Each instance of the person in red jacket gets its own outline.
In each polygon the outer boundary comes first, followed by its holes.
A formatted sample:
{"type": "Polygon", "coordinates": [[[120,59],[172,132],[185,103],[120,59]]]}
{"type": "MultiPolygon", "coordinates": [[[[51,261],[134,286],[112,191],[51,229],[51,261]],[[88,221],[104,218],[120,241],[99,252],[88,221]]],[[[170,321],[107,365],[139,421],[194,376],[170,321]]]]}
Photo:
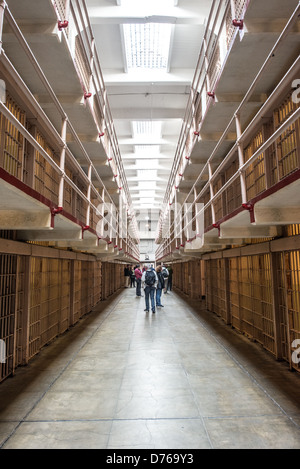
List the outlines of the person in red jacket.
{"type": "Polygon", "coordinates": [[[137,265],[134,272],[135,273],[136,285],[136,295],[137,297],[141,297],[141,285],[142,271],[140,269],[140,265],[137,265]]]}

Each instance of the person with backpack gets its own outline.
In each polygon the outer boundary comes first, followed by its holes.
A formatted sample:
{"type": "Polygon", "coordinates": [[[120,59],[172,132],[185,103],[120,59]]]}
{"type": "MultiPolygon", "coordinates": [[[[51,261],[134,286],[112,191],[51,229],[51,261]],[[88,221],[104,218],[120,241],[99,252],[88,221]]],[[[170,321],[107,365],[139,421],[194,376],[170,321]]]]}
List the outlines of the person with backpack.
{"type": "Polygon", "coordinates": [[[146,307],[145,312],[149,312],[149,298],[150,296],[152,313],[155,313],[155,293],[158,282],[158,278],[156,273],[155,270],[151,270],[151,265],[149,265],[146,271],[143,273],[142,278],[142,284],[144,288],[145,294],[145,305],[146,307]]]}

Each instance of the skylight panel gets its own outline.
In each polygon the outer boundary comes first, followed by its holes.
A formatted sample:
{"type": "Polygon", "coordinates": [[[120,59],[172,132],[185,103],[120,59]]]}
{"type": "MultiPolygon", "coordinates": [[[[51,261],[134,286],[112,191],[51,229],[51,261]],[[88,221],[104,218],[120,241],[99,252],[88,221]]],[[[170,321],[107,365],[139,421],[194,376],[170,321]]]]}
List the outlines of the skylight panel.
{"type": "Polygon", "coordinates": [[[123,26],[127,68],[128,70],[139,69],[146,69],[167,70],[172,28],[172,24],[156,23],[148,23],[138,24],[124,24],[123,26]]]}

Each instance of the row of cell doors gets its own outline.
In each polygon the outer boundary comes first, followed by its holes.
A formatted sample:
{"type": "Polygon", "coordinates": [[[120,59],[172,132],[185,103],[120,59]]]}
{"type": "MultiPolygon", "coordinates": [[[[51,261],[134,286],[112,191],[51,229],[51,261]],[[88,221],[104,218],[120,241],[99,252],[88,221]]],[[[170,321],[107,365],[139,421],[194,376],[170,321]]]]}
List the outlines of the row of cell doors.
{"type": "Polygon", "coordinates": [[[206,261],[206,278],[207,308],[221,316],[226,322],[242,333],[259,343],[276,357],[287,361],[292,369],[300,370],[300,250],[275,253],[206,261]]]}

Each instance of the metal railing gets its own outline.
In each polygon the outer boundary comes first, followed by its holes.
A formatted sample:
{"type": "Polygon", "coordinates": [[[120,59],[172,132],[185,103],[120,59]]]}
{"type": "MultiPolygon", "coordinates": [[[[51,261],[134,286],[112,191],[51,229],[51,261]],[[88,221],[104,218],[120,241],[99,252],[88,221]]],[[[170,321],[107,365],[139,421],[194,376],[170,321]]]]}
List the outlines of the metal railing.
{"type": "MultiPolygon", "coordinates": [[[[62,125],[60,134],[46,115],[3,50],[1,52],[1,60],[4,66],[14,78],[22,93],[29,98],[38,118],[38,129],[45,129],[51,136],[56,158],[42,147],[37,140],[36,136],[29,132],[25,122],[21,122],[8,108],[5,102],[0,102],[0,110],[2,115],[16,130],[24,139],[23,152],[21,158],[20,166],[24,169],[22,174],[14,175],[23,182],[28,183],[28,165],[26,151],[26,147],[33,148],[36,154],[42,159],[39,163],[43,165],[48,164],[53,172],[53,179],[58,179],[58,186],[53,203],[62,208],[66,205],[66,193],[76,195],[83,209],[73,208],[72,216],[80,212],[80,223],[89,229],[92,221],[92,229],[96,231],[97,222],[104,218],[106,212],[111,214],[105,221],[109,228],[109,240],[113,238],[122,245],[122,240],[119,240],[119,233],[127,233],[127,213],[124,218],[115,205],[106,187],[55,93],[14,18],[4,0],[0,5],[1,23],[1,33],[4,21],[8,23],[20,46],[27,56],[36,74],[39,78],[62,120],[62,125]],[[76,144],[76,158],[67,145],[67,132],[71,135],[73,140],[76,144]],[[78,161],[79,157],[88,168],[87,174],[78,161]],[[76,172],[76,179],[81,183],[75,182],[73,176],[76,172]],[[92,181],[97,181],[97,189],[92,181]]],[[[85,37],[84,45],[88,47],[95,65],[87,70],[95,90],[95,100],[104,116],[102,124],[105,128],[105,133],[109,146],[108,150],[109,158],[119,170],[119,191],[121,191],[121,183],[124,190],[122,195],[123,203],[129,207],[130,203],[126,179],[118,148],[117,138],[114,130],[99,62],[93,39],[91,36],[88,42],[85,37]]],[[[76,22],[76,15],[79,15],[81,20],[85,19],[90,34],[92,34],[84,1],[81,11],[79,2],[75,2],[79,10],[76,13],[71,2],[65,1],[66,11],[69,15],[73,15],[73,23],[68,24],[68,39],[72,34],[72,28],[76,22]]],[[[59,15],[63,15],[62,8],[63,2],[53,1],[59,15]]],[[[85,27],[84,31],[76,30],[77,35],[83,44],[82,35],[87,35],[85,27]]],[[[130,245],[130,251],[134,245],[136,247],[132,252],[134,256],[139,257],[135,242],[130,245]]],[[[90,110],[98,127],[99,122],[92,108],[90,110]]],[[[34,177],[31,177],[30,186],[34,189],[34,177]]],[[[4,167],[4,163],[0,159],[0,166],[4,167]]],[[[69,199],[69,207],[74,206],[69,199]]],[[[134,234],[138,240],[136,228],[134,234]]],[[[130,214],[134,222],[134,214],[130,214]]],[[[62,29],[61,34],[67,34],[62,29]]]]}
{"type": "MultiPolygon", "coordinates": [[[[299,118],[300,114],[299,106],[290,102],[288,110],[284,114],[285,118],[277,123],[277,129],[269,133],[254,152],[250,152],[250,156],[245,154],[243,148],[246,142],[253,138],[261,119],[268,112],[273,112],[276,105],[279,105],[277,97],[291,86],[291,78],[299,69],[299,56],[295,61],[244,131],[241,130],[240,115],[241,111],[252,95],[259,80],[263,77],[272,57],[293,28],[299,14],[299,5],[293,13],[261,68],[230,121],[182,204],[192,201],[189,210],[193,210],[198,202],[204,203],[205,221],[205,230],[209,229],[220,221],[223,216],[234,212],[233,208],[226,210],[226,201],[229,195],[229,190],[233,193],[240,192],[240,203],[236,197],[237,208],[243,204],[247,204],[250,199],[249,181],[251,181],[251,173],[256,166],[260,172],[259,176],[262,191],[278,182],[268,174],[272,171],[268,168],[265,176],[265,167],[263,157],[265,153],[271,152],[274,145],[280,138],[284,140],[288,138],[284,133],[288,132],[290,136],[297,131],[292,127],[299,118]],[[216,154],[233,124],[236,126],[237,138],[231,149],[219,164],[213,169],[216,154]],[[235,168],[233,172],[227,171],[230,167],[235,168]],[[262,185],[262,177],[266,178],[262,185]]],[[[174,248],[175,233],[181,233],[175,244],[176,248],[189,240],[184,235],[182,227],[183,217],[182,211],[176,214],[170,226],[169,239],[162,240],[162,228],[164,219],[168,217],[168,213],[173,202],[171,195],[173,181],[170,179],[169,186],[165,197],[170,197],[169,202],[165,198],[165,206],[161,216],[159,228],[156,241],[161,243],[156,253],[157,258],[161,258],[171,252],[174,248]]],[[[294,164],[287,163],[287,170],[282,172],[281,179],[294,170],[299,169],[299,163],[294,155],[294,164]],[[288,169],[289,164],[293,169],[288,169]]],[[[191,218],[189,225],[195,222],[195,217],[191,218]]],[[[295,145],[297,142],[298,134],[293,139],[295,145]]],[[[189,103],[187,112],[192,112],[189,103]]],[[[296,147],[292,152],[298,152],[296,147]]],[[[176,190],[174,195],[176,203],[176,190]]]]}

